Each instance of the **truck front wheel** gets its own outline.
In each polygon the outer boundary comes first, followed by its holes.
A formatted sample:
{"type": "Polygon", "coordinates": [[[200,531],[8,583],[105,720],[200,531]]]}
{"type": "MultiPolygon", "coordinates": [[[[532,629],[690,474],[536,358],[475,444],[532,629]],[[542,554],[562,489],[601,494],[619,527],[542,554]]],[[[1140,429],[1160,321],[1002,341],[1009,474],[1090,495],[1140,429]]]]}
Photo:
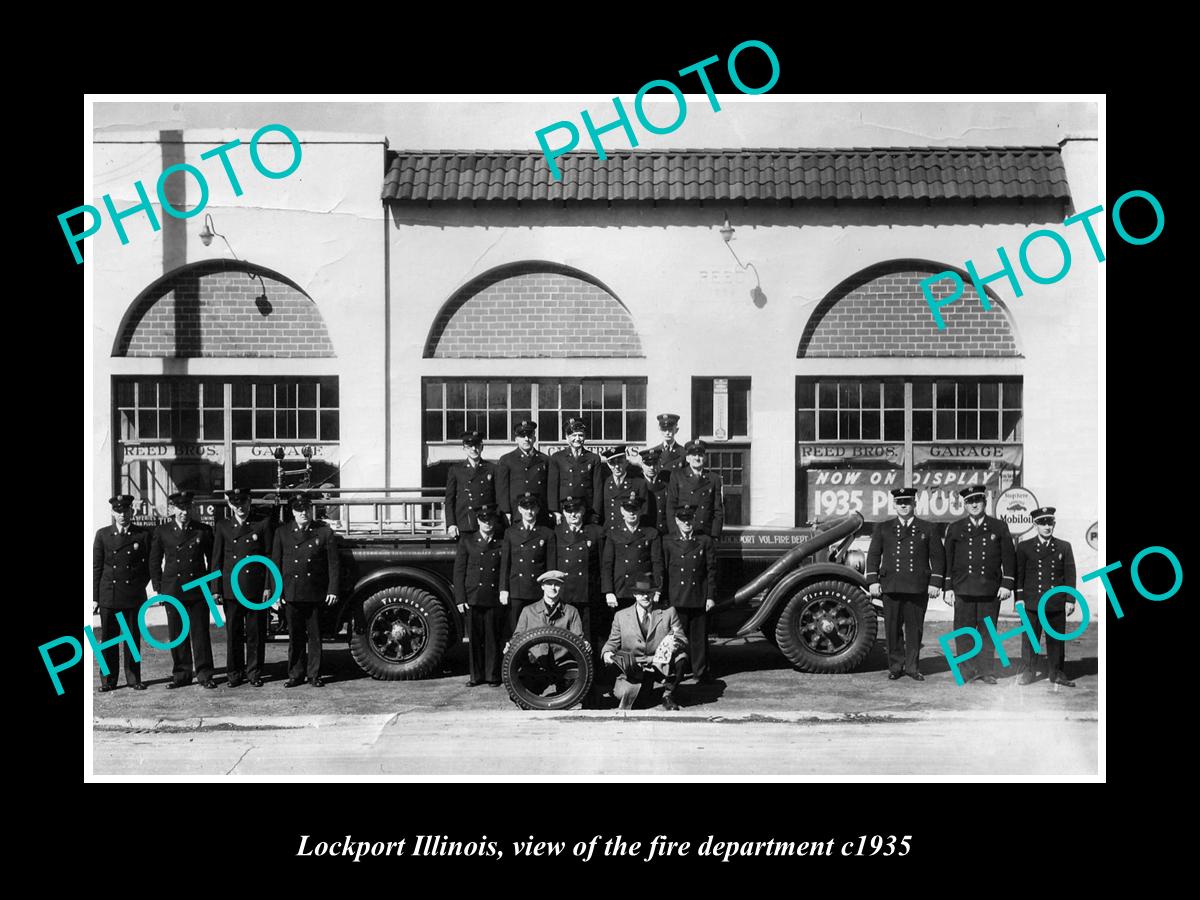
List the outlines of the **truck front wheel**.
{"type": "Polygon", "coordinates": [[[843,673],[853,670],[869,655],[877,636],[878,621],[868,595],[857,586],[846,581],[830,580],[807,585],[790,599],[779,618],[775,631],[776,644],[792,664],[802,671],[816,673],[843,673]]]}
{"type": "Polygon", "coordinates": [[[356,663],[374,678],[382,680],[410,680],[423,678],[437,670],[446,650],[450,630],[446,612],[437,598],[427,591],[412,586],[389,587],[370,596],[363,602],[362,631],[352,625],[350,640],[351,653],[356,663]]]}

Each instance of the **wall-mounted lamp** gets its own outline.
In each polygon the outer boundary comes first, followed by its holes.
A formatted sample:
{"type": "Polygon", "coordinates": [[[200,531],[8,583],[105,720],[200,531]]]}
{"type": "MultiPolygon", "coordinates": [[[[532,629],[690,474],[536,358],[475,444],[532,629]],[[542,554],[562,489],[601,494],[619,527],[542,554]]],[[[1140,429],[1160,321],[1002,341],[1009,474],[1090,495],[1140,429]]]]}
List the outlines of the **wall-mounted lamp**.
{"type": "Polygon", "coordinates": [[[751,291],[751,296],[756,306],[761,307],[766,303],[766,297],[761,288],[761,282],[756,267],[751,263],[743,264],[730,244],[735,229],[730,224],[728,215],[726,212],[720,233],[728,249],[741,269],[749,269],[754,272],[756,279],[756,287],[751,291]]]}
{"type": "Polygon", "coordinates": [[[212,228],[213,222],[210,214],[205,214],[204,226],[199,236],[204,246],[210,246],[213,238],[216,234],[212,228]]]}
{"type": "MultiPolygon", "coordinates": [[[[216,232],[211,214],[205,213],[203,229],[198,235],[204,246],[210,246],[214,237],[221,237],[226,244],[230,252],[235,259],[241,260],[233,249],[224,235],[216,232]]],[[[267,315],[272,309],[266,294],[265,283],[260,275],[254,272],[247,272],[247,277],[251,279],[258,279],[263,292],[256,300],[256,306],[263,315],[267,315]]]]}
{"type": "Polygon", "coordinates": [[[725,242],[728,244],[732,238],[734,231],[729,221],[727,213],[725,216],[723,225],[720,232],[725,242]]]}

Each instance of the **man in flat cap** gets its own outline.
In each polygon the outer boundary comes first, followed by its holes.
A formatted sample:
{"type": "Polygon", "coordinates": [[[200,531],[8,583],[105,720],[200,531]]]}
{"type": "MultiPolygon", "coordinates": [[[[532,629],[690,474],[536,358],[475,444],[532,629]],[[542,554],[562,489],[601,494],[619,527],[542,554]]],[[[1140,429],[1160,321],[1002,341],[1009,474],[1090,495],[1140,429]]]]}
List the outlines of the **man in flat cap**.
{"type": "Polygon", "coordinates": [[[476,523],[472,510],[482,505],[497,505],[495,465],[482,458],[483,436],[477,431],[468,431],[463,434],[462,442],[465,456],[464,462],[453,464],[448,471],[445,498],[446,531],[455,539],[461,534],[476,531],[476,523]]]}
{"type": "Polygon", "coordinates": [[[582,497],[564,499],[561,505],[565,522],[555,530],[556,555],[550,568],[564,572],[561,601],[576,608],[581,618],[585,634],[594,646],[598,646],[603,615],[600,571],[605,537],[601,525],[584,525],[585,507],[582,497]]]}
{"type": "Polygon", "coordinates": [[[693,527],[695,508],[687,503],[676,508],[674,533],[662,538],[664,569],[663,589],[670,605],[676,612],[688,639],[692,672],[699,683],[710,683],[714,680],[707,655],[708,614],[715,605],[717,566],[715,543],[708,535],[694,533],[693,527]]]}
{"type": "Polygon", "coordinates": [[[458,542],[453,574],[455,598],[459,613],[466,613],[469,642],[469,679],[466,686],[474,687],[484,683],[497,686],[501,683],[502,647],[508,628],[500,587],[502,549],[500,540],[496,537],[499,513],[493,505],[484,504],[473,511],[478,527],[477,531],[465,534],[458,542]]]}
{"type": "Polygon", "coordinates": [[[634,492],[645,505],[649,491],[645,479],[640,475],[640,470],[636,473],[631,469],[630,458],[625,445],[618,445],[603,458],[609,470],[601,481],[601,488],[596,497],[595,511],[597,516],[597,522],[607,529],[621,524],[620,502],[634,492]]]}
{"type": "Polygon", "coordinates": [[[550,528],[536,524],[541,507],[539,498],[531,493],[525,493],[516,499],[520,521],[505,531],[502,541],[500,595],[509,607],[509,630],[515,629],[524,606],[537,600],[542,593],[537,580],[539,575],[552,568],[556,555],[555,534],[550,528]]]}
{"type": "Polygon", "coordinates": [[[720,537],[724,524],[723,483],[720,475],[705,469],[707,446],[705,442],[697,440],[687,442],[684,451],[686,464],[674,470],[667,490],[666,517],[668,528],[676,533],[676,510],[682,505],[694,506],[694,529],[697,533],[710,535],[714,540],[720,537]]]}
{"type": "MultiPolygon", "coordinates": [[[[172,681],[166,686],[170,689],[188,686],[195,677],[204,688],[215,688],[213,658],[209,625],[209,611],[205,597],[199,586],[183,592],[181,585],[206,576],[211,570],[213,547],[213,531],[206,525],[191,519],[192,491],[170,493],[168,503],[172,519],[154,529],[149,558],[150,575],[155,594],[169,595],[181,601],[188,615],[187,636],[170,650],[173,664],[172,681]]],[[[173,643],[184,633],[182,616],[174,605],[167,603],[168,640],[173,643]]]]}
{"type": "Polygon", "coordinates": [[[918,681],[925,680],[919,669],[919,655],[928,600],[937,596],[942,587],[945,560],[943,544],[934,524],[914,517],[916,490],[911,487],[891,490],[897,517],[876,524],[867,555],[865,575],[871,596],[883,598],[885,628],[890,680],[896,680],[905,674],[918,681]]]}
{"type": "MultiPolygon", "coordinates": [[[[551,626],[565,629],[582,638],[589,655],[593,650],[584,632],[582,621],[575,607],[561,603],[561,592],[566,573],[553,569],[540,574],[537,580],[542,590],[542,600],[528,605],[523,609],[512,635],[512,640],[525,631],[551,626]]],[[[527,684],[534,680],[533,689],[544,693],[562,691],[566,686],[567,672],[562,664],[568,657],[568,650],[560,645],[542,644],[538,643],[529,649],[529,657],[539,668],[532,674],[527,669],[521,673],[521,680],[527,684]]],[[[509,644],[505,643],[504,652],[507,653],[509,644]]]]}
{"type": "Polygon", "coordinates": [[[556,524],[562,524],[561,503],[569,497],[583,497],[586,509],[592,511],[606,470],[598,454],[584,448],[588,426],[579,418],[570,418],[564,429],[568,445],[551,456],[548,483],[550,510],[554,514],[556,524]]]}
{"type": "Polygon", "coordinates": [[[603,662],[618,669],[612,692],[619,701],[619,709],[633,708],[643,687],[665,681],[661,706],[672,711],[679,709],[674,693],[687,667],[688,640],[675,607],[655,608],[653,601],[655,587],[643,576],[631,585],[636,605],[620,610],[614,618],[608,637],[601,651],[603,662]]]}
{"type": "Polygon", "coordinates": [[[662,585],[663,571],[661,537],[657,529],[639,524],[643,506],[635,494],[623,499],[621,503],[622,525],[607,531],[601,562],[601,587],[609,609],[625,608],[633,604],[633,586],[638,578],[649,574],[653,584],[662,585]]]}
{"type": "Polygon", "coordinates": [[[290,676],[284,687],[297,687],[306,680],[314,687],[321,687],[320,670],[322,648],[320,612],[323,604],[331,607],[337,603],[340,569],[336,535],[325,523],[312,521],[311,499],[301,492],[289,500],[293,521],[275,530],[272,558],[283,577],[282,600],[286,610],[289,633],[288,663],[290,676]]]}
{"type": "Polygon", "coordinates": [[[517,498],[526,493],[531,493],[538,497],[540,503],[539,524],[548,526],[551,522],[548,497],[548,485],[550,458],[534,446],[537,424],[530,420],[522,420],[514,426],[516,448],[501,456],[496,466],[496,491],[499,508],[510,525],[517,517],[517,498]]]}
{"type": "MultiPolygon", "coordinates": [[[[971,486],[959,490],[968,515],[947,527],[945,546],[945,602],[954,607],[954,629],[972,627],[980,633],[981,648],[979,654],[959,664],[964,683],[977,680],[986,684],[997,684],[993,673],[994,645],[984,620],[989,617],[996,625],[1001,603],[1011,597],[1015,582],[1015,553],[1012,538],[1005,522],[985,514],[986,490],[981,486],[971,486]]],[[[974,645],[970,634],[956,636],[956,655],[968,654],[974,645]]]]}
{"type": "MultiPolygon", "coordinates": [[[[1016,602],[1023,602],[1039,643],[1045,642],[1049,681],[1064,687],[1075,687],[1075,683],[1065,676],[1065,641],[1044,633],[1038,608],[1042,596],[1054,586],[1076,587],[1076,572],[1071,543],[1053,536],[1056,522],[1054,507],[1041,507],[1032,512],[1037,535],[1016,545],[1016,602]]],[[[1046,600],[1045,613],[1048,623],[1058,634],[1067,634],[1066,617],[1075,610],[1073,596],[1060,592],[1046,600]]],[[[1036,679],[1038,656],[1027,633],[1022,632],[1021,685],[1029,684],[1036,679]]]]}
{"type": "MultiPolygon", "coordinates": [[[[274,534],[273,521],[270,516],[254,516],[250,488],[237,488],[224,492],[231,515],[215,523],[212,561],[213,571],[222,573],[213,600],[223,604],[227,632],[226,671],[229,688],[236,688],[246,681],[256,687],[263,687],[265,672],[265,652],[270,614],[267,609],[253,610],[239,601],[233,585],[232,573],[240,561],[251,556],[271,557],[274,534]]],[[[242,566],[238,574],[237,584],[243,598],[252,603],[266,602],[273,594],[273,585],[267,582],[268,569],[263,563],[253,562],[242,566]]]]}
{"type": "MultiPolygon", "coordinates": [[[[101,620],[101,642],[105,643],[118,637],[122,633],[121,619],[140,658],[140,631],[136,620],[137,612],[146,599],[146,586],[150,579],[148,563],[151,537],[147,530],[133,523],[133,496],[125,494],[109,498],[114,525],[98,529],[93,544],[93,600],[101,620]]],[[[101,672],[100,692],[115,690],[123,651],[126,684],[136,690],[145,690],[145,685],[141,682],[140,663],[128,645],[115,644],[104,648],[101,655],[105,671],[101,672]]]]}

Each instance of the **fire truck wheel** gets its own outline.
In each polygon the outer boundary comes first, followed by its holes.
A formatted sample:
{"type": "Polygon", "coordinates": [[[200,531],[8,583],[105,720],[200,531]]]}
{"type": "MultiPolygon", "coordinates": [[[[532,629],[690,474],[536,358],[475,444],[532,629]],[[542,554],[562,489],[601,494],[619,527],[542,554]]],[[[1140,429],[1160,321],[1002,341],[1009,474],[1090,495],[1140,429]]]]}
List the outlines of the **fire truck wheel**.
{"type": "Polygon", "coordinates": [[[548,626],[523,632],[512,639],[502,664],[502,678],[512,701],[523,709],[548,710],[564,710],[580,702],[589,695],[594,675],[592,655],[585,647],[584,639],[565,629],[548,626]],[[559,659],[553,651],[557,648],[566,651],[559,659]]]}
{"type": "Polygon", "coordinates": [[[423,678],[436,671],[447,648],[450,630],[447,614],[435,595],[410,585],[386,588],[368,597],[364,603],[362,621],[366,624],[361,633],[351,625],[350,649],[356,663],[374,678],[382,680],[410,680],[423,678]]]}
{"type": "Polygon", "coordinates": [[[805,672],[834,674],[851,671],[864,661],[870,652],[877,637],[878,621],[868,595],[857,586],[846,581],[832,580],[807,584],[788,601],[776,625],[775,636],[778,647],[795,667],[805,672]]]}

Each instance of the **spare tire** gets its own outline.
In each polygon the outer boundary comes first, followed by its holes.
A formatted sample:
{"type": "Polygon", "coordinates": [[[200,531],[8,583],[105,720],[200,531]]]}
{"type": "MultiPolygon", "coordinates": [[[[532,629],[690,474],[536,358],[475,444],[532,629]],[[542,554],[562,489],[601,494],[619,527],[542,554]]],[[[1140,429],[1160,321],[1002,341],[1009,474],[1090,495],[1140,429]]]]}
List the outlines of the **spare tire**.
{"type": "Polygon", "coordinates": [[[583,638],[565,629],[546,625],[520,633],[511,640],[503,660],[502,677],[512,701],[523,709],[562,710],[581,702],[588,696],[594,676],[593,660],[583,638]],[[538,661],[546,659],[546,654],[538,654],[535,660],[529,651],[541,643],[550,645],[550,657],[554,656],[554,647],[566,650],[561,658],[548,665],[538,661]]]}
{"type": "Polygon", "coordinates": [[[846,581],[831,580],[808,584],[789,600],[779,618],[775,631],[777,645],[793,665],[804,672],[837,674],[851,671],[866,659],[877,638],[878,620],[868,595],[856,585],[846,581]]]}
{"type": "Polygon", "coordinates": [[[424,678],[438,669],[448,644],[450,628],[445,609],[433,594],[413,586],[388,587],[368,597],[363,603],[361,625],[351,625],[350,648],[355,662],[372,677],[382,680],[410,680],[424,678]]]}

